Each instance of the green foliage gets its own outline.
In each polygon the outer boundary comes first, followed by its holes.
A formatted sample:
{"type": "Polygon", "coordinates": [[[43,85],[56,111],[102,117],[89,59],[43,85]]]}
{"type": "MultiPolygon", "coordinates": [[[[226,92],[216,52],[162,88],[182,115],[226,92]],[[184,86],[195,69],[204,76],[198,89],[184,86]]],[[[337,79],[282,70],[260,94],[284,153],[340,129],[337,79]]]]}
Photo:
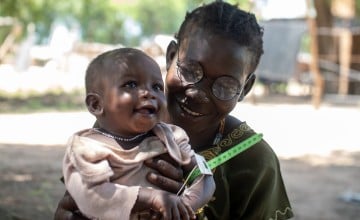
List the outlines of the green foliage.
{"type": "MultiPolygon", "coordinates": [[[[31,23],[35,23],[39,43],[46,43],[51,32],[52,25],[56,20],[64,23],[70,28],[75,25],[81,26],[81,33],[83,41],[118,44],[135,45],[139,42],[140,37],[148,37],[154,34],[160,33],[173,35],[177,30],[184,17],[187,10],[191,10],[199,5],[212,2],[214,0],[189,0],[185,1],[171,0],[160,0],[162,1],[146,0],[120,1],[122,3],[117,3],[113,0],[78,0],[74,1],[70,0],[65,0],[61,1],[55,0],[0,0],[0,16],[10,16],[15,18],[23,24],[24,30],[24,34],[26,34],[26,26],[31,23]],[[142,32],[142,36],[130,36],[124,25],[125,20],[131,18],[141,26],[142,32]]],[[[230,0],[229,3],[238,3],[241,7],[249,0],[230,0]]]]}
{"type": "Polygon", "coordinates": [[[158,1],[154,4],[154,0],[141,0],[130,6],[128,11],[130,15],[134,20],[138,21],[142,28],[142,33],[146,36],[150,36],[157,33],[162,33],[171,34],[176,32],[183,18],[185,11],[186,5],[184,1],[173,0],[163,1],[158,1]]]}
{"type": "Polygon", "coordinates": [[[124,40],[122,29],[124,18],[114,5],[111,4],[111,1],[107,0],[98,1],[96,0],[79,0],[80,6],[80,10],[76,13],[76,17],[80,24],[82,28],[83,39],[86,41],[91,42],[112,43],[116,44],[124,40]]]}
{"type": "Polygon", "coordinates": [[[355,7],[356,15],[359,16],[360,16],[360,0],[356,0],[355,3],[355,7]]]}
{"type": "MultiPolygon", "coordinates": [[[[45,42],[50,34],[52,25],[54,21],[61,21],[70,26],[77,23],[81,28],[82,40],[89,42],[96,42],[118,44],[120,43],[125,45],[132,46],[137,45],[142,37],[149,37],[155,34],[168,34],[173,35],[176,31],[184,18],[186,11],[190,11],[200,5],[209,3],[215,0],[163,0],[159,1],[153,0],[129,0],[125,1],[105,0],[65,0],[61,1],[55,0],[0,0],[0,16],[3,17],[7,16],[14,17],[24,25],[23,33],[26,34],[26,26],[30,23],[36,24],[36,30],[40,42],[45,42]],[[125,20],[131,19],[140,25],[142,31],[140,36],[131,36],[125,26],[125,20]]],[[[242,8],[246,10],[251,10],[251,1],[247,0],[226,0],[232,4],[237,4],[242,8]]],[[[8,27],[0,27],[0,42],[4,41],[4,37],[8,32],[8,27]]],[[[357,18],[360,14],[360,0],[355,0],[357,18]]],[[[330,4],[332,0],[326,0],[330,4]]]]}
{"type": "MultiPolygon", "coordinates": [[[[154,4],[154,0],[138,0],[132,6],[129,11],[129,14],[137,21],[141,24],[144,36],[150,36],[157,33],[174,34],[178,29],[185,16],[186,11],[190,11],[202,4],[207,4],[212,2],[215,0],[194,0],[180,1],[176,0],[158,1],[154,4]]],[[[246,0],[233,0],[228,2],[233,4],[237,4],[240,6],[245,6],[250,1],[246,0]]]]}
{"type": "Polygon", "coordinates": [[[107,43],[117,43],[121,41],[123,33],[120,31],[123,23],[123,17],[118,16],[117,8],[112,5],[110,0],[103,0],[99,1],[95,0],[80,0],[74,1],[68,0],[64,1],[52,0],[1,0],[0,16],[9,16],[17,18],[25,27],[32,22],[36,25],[36,32],[38,33],[40,41],[45,41],[50,34],[51,30],[51,25],[56,21],[60,21],[66,24],[69,28],[78,22],[82,29],[82,36],[84,41],[93,41],[107,43]]]}

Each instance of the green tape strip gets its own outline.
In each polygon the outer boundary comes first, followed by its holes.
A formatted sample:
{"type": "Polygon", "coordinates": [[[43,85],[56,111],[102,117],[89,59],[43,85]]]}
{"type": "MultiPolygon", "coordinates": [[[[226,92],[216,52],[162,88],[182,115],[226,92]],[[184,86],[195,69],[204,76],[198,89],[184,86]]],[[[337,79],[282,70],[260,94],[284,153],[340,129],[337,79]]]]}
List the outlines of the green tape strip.
{"type": "MultiPolygon", "coordinates": [[[[253,146],[253,145],[257,143],[262,139],[263,135],[261,133],[259,134],[255,134],[238,144],[228,150],[224,152],[212,159],[206,162],[211,169],[213,169],[229,160],[237,155],[253,146]]],[[[201,174],[199,169],[197,168],[190,173],[190,177],[187,178],[190,183],[193,182],[194,179],[201,174]]]]}

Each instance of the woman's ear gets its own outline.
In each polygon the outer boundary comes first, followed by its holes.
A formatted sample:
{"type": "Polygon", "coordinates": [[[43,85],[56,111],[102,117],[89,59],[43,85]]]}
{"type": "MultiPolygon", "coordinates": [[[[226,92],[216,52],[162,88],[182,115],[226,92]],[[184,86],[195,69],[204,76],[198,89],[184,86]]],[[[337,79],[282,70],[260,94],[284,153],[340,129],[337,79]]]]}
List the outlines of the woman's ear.
{"type": "Polygon", "coordinates": [[[245,96],[249,93],[254,84],[256,79],[256,75],[254,73],[250,73],[252,74],[249,74],[246,80],[246,84],[245,84],[243,89],[238,100],[238,102],[242,101],[245,96]]]}
{"type": "Polygon", "coordinates": [[[166,55],[166,70],[168,71],[171,65],[172,61],[174,58],[176,54],[177,48],[178,50],[178,46],[177,44],[173,39],[169,44],[167,48],[166,55]]]}
{"type": "Polygon", "coordinates": [[[103,112],[103,104],[102,99],[100,95],[96,93],[88,93],[86,96],[85,102],[89,112],[95,116],[100,116],[103,112]]]}

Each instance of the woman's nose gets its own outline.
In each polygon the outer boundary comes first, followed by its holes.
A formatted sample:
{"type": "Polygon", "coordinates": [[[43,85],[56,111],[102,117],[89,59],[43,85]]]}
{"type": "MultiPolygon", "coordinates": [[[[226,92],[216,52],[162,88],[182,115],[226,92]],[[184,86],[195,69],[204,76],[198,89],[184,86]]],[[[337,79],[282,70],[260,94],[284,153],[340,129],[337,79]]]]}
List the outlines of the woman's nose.
{"type": "Polygon", "coordinates": [[[190,97],[191,98],[197,102],[202,103],[208,103],[209,101],[209,99],[204,91],[195,87],[189,87],[191,88],[187,88],[185,92],[186,96],[190,97]]]}

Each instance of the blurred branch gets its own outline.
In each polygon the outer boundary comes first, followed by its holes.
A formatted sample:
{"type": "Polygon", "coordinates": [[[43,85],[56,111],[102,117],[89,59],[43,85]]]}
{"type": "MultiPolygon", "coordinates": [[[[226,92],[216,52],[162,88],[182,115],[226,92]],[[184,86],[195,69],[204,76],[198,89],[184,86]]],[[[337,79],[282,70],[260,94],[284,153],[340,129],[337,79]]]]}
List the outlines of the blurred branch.
{"type": "Polygon", "coordinates": [[[21,34],[22,30],[22,28],[19,22],[15,21],[17,20],[9,17],[5,17],[7,18],[0,18],[0,26],[12,26],[11,30],[7,36],[6,37],[3,43],[0,44],[0,63],[11,48],[15,42],[16,38],[21,34]]]}

